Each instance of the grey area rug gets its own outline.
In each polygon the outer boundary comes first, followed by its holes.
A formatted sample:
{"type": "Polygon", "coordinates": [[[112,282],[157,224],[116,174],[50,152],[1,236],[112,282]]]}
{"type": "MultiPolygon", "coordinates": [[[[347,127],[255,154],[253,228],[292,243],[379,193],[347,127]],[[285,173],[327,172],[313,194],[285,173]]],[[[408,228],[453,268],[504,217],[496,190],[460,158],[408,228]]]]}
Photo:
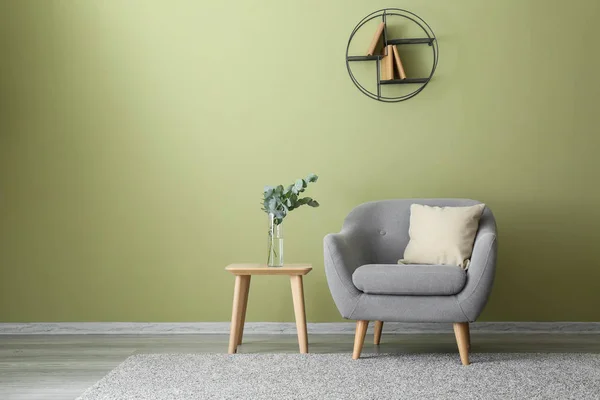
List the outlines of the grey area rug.
{"type": "Polygon", "coordinates": [[[159,354],[137,355],[130,357],[82,395],[80,400],[105,399],[596,399],[600,398],[600,354],[533,354],[529,353],[495,354],[472,354],[472,365],[464,367],[460,364],[458,354],[366,355],[359,360],[352,360],[349,354],[239,354],[235,355],[213,354],[159,354]]]}

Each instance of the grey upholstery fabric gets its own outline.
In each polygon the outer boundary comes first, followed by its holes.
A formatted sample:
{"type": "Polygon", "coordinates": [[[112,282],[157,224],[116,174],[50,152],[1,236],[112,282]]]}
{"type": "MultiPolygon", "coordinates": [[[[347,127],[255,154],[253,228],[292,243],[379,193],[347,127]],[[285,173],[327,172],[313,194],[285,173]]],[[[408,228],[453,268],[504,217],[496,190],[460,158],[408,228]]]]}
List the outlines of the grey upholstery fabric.
{"type": "Polygon", "coordinates": [[[406,322],[472,322],[479,316],[488,299],[494,280],[497,250],[496,224],[491,210],[486,207],[483,213],[476,238],[470,264],[466,274],[466,282],[462,290],[456,294],[448,296],[390,295],[368,294],[357,289],[352,280],[352,276],[356,269],[367,264],[395,264],[402,256],[409,239],[408,234],[410,211],[410,205],[415,203],[433,206],[468,206],[481,203],[475,200],[463,199],[402,199],[378,201],[362,204],[354,209],[346,218],[340,233],[326,235],[324,239],[324,256],[326,277],[336,306],[344,318],[360,320],[376,320],[406,322]]]}
{"type": "Polygon", "coordinates": [[[362,293],[375,294],[404,295],[453,295],[461,291],[466,282],[466,271],[457,266],[441,265],[413,265],[369,264],[357,268],[352,276],[353,283],[362,293]]]}

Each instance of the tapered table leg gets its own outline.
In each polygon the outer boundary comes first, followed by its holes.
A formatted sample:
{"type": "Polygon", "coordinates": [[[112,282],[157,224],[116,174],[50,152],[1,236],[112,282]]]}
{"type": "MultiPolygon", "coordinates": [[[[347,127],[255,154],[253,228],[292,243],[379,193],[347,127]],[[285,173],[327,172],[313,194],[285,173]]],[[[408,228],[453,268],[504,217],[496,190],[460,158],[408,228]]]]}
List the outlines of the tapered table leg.
{"type": "Polygon", "coordinates": [[[303,280],[301,275],[290,275],[291,286],[294,308],[297,331],[300,353],[308,353],[308,342],[304,300],[303,285],[303,280]]]}
{"type": "Polygon", "coordinates": [[[228,353],[232,354],[236,353],[238,340],[239,340],[240,330],[243,324],[242,317],[242,313],[244,306],[244,289],[246,284],[249,284],[250,275],[236,275],[233,300],[232,315],[228,353]]]}
{"type": "Polygon", "coordinates": [[[251,275],[247,275],[249,276],[244,276],[245,280],[242,282],[244,283],[242,288],[243,292],[242,306],[241,325],[239,329],[239,334],[237,344],[240,345],[242,344],[244,328],[245,323],[247,306],[248,300],[249,291],[251,280],[251,275]]]}

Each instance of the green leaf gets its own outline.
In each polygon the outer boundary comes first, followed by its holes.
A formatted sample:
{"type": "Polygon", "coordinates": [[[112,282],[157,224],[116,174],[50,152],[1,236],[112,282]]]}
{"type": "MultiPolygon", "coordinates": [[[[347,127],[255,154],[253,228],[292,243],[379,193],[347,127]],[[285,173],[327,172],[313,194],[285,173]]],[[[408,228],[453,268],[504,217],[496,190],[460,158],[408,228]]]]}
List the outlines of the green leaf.
{"type": "Polygon", "coordinates": [[[318,176],[316,174],[312,173],[306,177],[306,181],[309,182],[317,182],[318,178],[318,176]]]}
{"type": "Polygon", "coordinates": [[[313,201],[313,199],[309,197],[306,197],[298,199],[298,203],[299,205],[303,205],[307,204],[311,201],[313,201]]]}
{"type": "Polygon", "coordinates": [[[305,183],[304,180],[300,179],[299,179],[295,181],[294,187],[297,192],[301,192],[304,187],[305,183]]]}
{"type": "Polygon", "coordinates": [[[320,204],[315,200],[313,200],[311,199],[307,204],[311,207],[319,207],[320,204]]]}
{"type": "Polygon", "coordinates": [[[263,193],[264,198],[268,198],[268,197],[272,196],[273,192],[274,192],[274,188],[270,186],[265,186],[263,193]]]}

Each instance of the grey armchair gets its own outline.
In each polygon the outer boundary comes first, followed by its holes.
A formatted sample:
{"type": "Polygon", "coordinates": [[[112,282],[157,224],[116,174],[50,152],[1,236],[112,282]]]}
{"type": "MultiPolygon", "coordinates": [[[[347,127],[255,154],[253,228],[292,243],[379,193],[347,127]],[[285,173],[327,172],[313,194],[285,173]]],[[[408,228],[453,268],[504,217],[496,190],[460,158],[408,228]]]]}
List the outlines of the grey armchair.
{"type": "Polygon", "coordinates": [[[490,294],[494,278],[497,252],[496,224],[491,210],[486,207],[481,218],[469,267],[466,271],[457,266],[390,266],[403,257],[404,250],[409,240],[410,205],[415,203],[433,206],[470,206],[481,202],[467,199],[403,199],[370,202],[356,207],[346,218],[340,233],[328,234],[324,239],[324,256],[326,276],[335,303],[343,318],[357,320],[353,359],[360,357],[369,321],[376,321],[374,343],[379,344],[383,321],[406,322],[442,322],[453,323],[461,361],[465,365],[469,365],[470,334],[469,323],[477,319],[484,307],[490,294]]]}

